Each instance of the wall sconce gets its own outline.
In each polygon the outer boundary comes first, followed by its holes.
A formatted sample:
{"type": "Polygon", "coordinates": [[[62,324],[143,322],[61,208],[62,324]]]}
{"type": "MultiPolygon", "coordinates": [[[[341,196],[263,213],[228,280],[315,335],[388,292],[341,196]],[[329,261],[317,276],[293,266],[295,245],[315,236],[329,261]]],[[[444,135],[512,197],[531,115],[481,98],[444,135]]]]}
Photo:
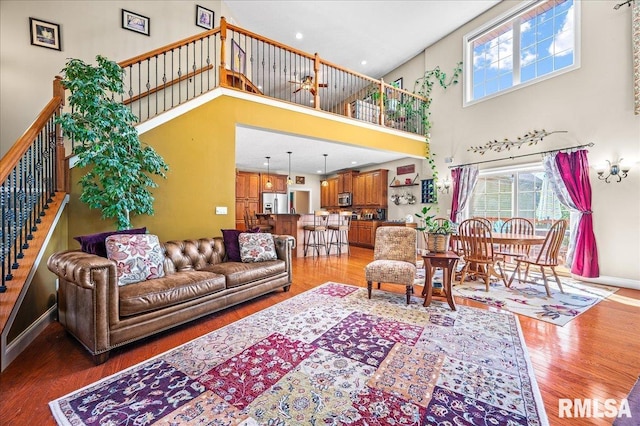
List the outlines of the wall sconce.
{"type": "Polygon", "coordinates": [[[438,192],[443,193],[449,193],[449,190],[451,186],[451,181],[447,179],[446,180],[437,182],[436,185],[438,192]]]}
{"type": "Polygon", "coordinates": [[[608,164],[608,170],[598,170],[598,179],[603,180],[607,183],[611,183],[610,182],[609,178],[614,179],[615,176],[617,182],[621,182],[623,178],[626,178],[629,171],[630,171],[630,167],[626,165],[622,165],[621,163],[623,159],[621,158],[616,162],[612,163],[608,160],[606,160],[608,164]]]}

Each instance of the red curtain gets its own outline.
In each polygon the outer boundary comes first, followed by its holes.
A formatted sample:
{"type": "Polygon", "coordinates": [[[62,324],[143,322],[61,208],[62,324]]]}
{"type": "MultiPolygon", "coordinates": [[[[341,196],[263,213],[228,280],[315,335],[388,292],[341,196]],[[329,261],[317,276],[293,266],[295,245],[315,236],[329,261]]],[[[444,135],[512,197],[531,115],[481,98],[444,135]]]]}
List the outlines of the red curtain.
{"type": "Polygon", "coordinates": [[[558,153],[555,160],[556,164],[569,195],[576,206],[582,214],[578,225],[574,257],[570,272],[583,277],[599,277],[598,255],[593,226],[591,206],[592,194],[589,176],[589,168],[586,149],[570,153],[558,153]]]}

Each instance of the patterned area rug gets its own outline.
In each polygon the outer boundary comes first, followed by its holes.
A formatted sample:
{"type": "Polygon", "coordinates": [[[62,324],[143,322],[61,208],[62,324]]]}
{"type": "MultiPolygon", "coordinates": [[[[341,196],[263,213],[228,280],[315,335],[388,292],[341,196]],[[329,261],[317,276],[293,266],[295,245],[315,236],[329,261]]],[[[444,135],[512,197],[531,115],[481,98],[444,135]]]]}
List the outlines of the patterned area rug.
{"type": "Polygon", "coordinates": [[[506,288],[501,281],[491,282],[489,292],[486,292],[485,282],[475,281],[466,282],[462,285],[456,284],[453,288],[453,296],[459,296],[474,300],[488,305],[562,326],[617,291],[618,288],[601,285],[589,284],[567,278],[561,278],[564,291],[563,295],[555,283],[550,282],[551,297],[547,296],[545,288],[541,280],[539,284],[525,284],[514,280],[510,288],[506,288]]]}
{"type": "Polygon", "coordinates": [[[57,423],[67,425],[119,424],[208,425],[500,425],[549,425],[546,416],[517,317],[509,312],[495,312],[462,306],[455,312],[437,305],[425,309],[417,296],[407,307],[404,294],[375,290],[370,301],[365,288],[333,283],[327,283],[142,363],[53,401],[49,404],[57,423]]]}

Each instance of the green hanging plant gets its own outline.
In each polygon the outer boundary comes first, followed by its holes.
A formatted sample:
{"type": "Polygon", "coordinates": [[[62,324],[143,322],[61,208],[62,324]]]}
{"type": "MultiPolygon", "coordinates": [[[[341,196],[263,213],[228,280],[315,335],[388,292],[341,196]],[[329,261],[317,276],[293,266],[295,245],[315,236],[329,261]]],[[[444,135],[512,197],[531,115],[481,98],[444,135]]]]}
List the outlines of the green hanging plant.
{"type": "Polygon", "coordinates": [[[102,219],[114,219],[119,230],[131,228],[130,214],[154,215],[153,197],[148,188],[158,187],[151,175],[166,177],[167,165],[159,154],[151,147],[142,145],[134,125],[138,119],[125,105],[114,100],[114,96],[124,93],[123,78],[124,70],[116,63],[98,54],[96,67],[77,59],[70,59],[63,69],[63,85],[70,90],[69,103],[72,112],[64,112],[55,120],[61,127],[64,135],[75,141],[74,152],[78,157],[78,167],[86,167],[89,171],[78,181],[83,188],[79,199],[91,208],[102,210],[102,219]]]}
{"type": "Polygon", "coordinates": [[[430,166],[434,182],[437,182],[438,174],[435,163],[433,158],[435,154],[430,151],[430,132],[432,125],[430,118],[431,115],[430,108],[432,100],[431,93],[436,83],[445,90],[449,87],[458,83],[462,70],[462,62],[458,62],[453,71],[451,78],[447,79],[447,74],[438,67],[431,70],[426,71],[422,77],[417,79],[414,84],[414,89],[413,93],[425,97],[426,101],[422,103],[418,112],[420,116],[424,136],[426,141],[425,154],[425,158],[430,166]]]}

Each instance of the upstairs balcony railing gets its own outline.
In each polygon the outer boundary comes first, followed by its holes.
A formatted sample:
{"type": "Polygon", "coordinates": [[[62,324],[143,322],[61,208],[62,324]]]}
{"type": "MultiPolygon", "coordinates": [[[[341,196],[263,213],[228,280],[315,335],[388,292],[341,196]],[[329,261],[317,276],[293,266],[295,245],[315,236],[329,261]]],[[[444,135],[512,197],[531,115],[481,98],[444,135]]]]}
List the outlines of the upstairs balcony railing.
{"type": "Polygon", "coordinates": [[[121,99],[142,122],[218,87],[227,87],[303,106],[421,135],[423,131],[421,116],[424,111],[426,99],[376,79],[346,69],[322,59],[318,54],[309,54],[229,24],[222,17],[220,27],[197,35],[134,58],[118,63],[125,71],[127,92],[121,99]]]}
{"type": "MultiPolygon", "coordinates": [[[[422,117],[426,103],[426,99],[376,79],[346,69],[322,59],[318,54],[309,54],[229,24],[222,18],[219,27],[119,63],[124,70],[126,93],[119,99],[143,122],[219,87],[230,88],[368,122],[417,134],[423,135],[422,117]]],[[[54,121],[65,105],[65,91],[58,76],[54,82],[54,96],[31,126],[2,159],[0,174],[0,202],[2,209],[2,226],[0,230],[0,264],[1,274],[0,293],[6,290],[5,283],[13,278],[13,270],[19,267],[30,242],[56,191],[64,191],[68,188],[66,155],[60,128],[54,121]]],[[[71,153],[74,144],[70,141],[71,153]]]]}

